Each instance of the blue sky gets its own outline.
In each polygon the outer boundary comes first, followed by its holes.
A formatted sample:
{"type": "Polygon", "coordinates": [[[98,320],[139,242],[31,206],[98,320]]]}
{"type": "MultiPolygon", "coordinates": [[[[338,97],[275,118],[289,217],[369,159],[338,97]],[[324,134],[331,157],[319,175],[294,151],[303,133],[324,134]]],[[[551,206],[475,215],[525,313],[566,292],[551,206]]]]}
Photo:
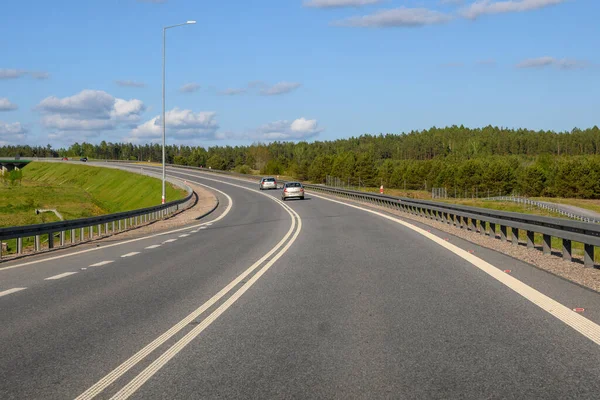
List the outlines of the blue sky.
{"type": "Polygon", "coordinates": [[[197,24],[167,30],[167,142],[208,146],[275,140],[327,140],[369,133],[398,133],[454,124],[475,127],[490,125],[564,131],[597,125],[600,102],[600,57],[598,49],[600,2],[592,0],[403,0],[258,0],[254,1],[140,0],[22,0],[3,3],[0,15],[0,135],[0,144],[49,144],[58,147],[76,142],[125,141],[144,143],[160,139],[162,27],[195,19],[197,24]]]}

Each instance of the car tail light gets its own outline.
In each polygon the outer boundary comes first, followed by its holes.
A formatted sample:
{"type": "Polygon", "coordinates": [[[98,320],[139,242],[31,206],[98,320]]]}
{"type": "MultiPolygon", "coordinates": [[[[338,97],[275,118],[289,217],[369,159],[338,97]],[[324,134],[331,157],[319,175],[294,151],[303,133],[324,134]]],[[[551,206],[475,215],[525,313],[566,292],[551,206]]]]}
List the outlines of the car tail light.
{"type": "Polygon", "coordinates": [[[284,188],[284,192],[287,192],[287,188],[284,188]]]}

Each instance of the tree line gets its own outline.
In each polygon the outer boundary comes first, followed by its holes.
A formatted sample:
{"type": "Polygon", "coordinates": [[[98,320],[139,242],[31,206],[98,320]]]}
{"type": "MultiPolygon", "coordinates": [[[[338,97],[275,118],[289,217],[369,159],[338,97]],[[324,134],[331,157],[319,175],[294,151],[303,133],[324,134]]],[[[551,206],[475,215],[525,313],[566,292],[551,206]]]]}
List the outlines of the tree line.
{"type": "MultiPolygon", "coordinates": [[[[246,173],[258,171],[263,174],[287,175],[299,180],[326,183],[328,176],[336,177],[337,181],[354,186],[384,186],[394,188],[429,190],[433,187],[445,187],[450,196],[509,194],[515,192],[529,196],[600,198],[600,129],[595,126],[586,130],[574,129],[569,132],[538,131],[492,127],[472,129],[460,125],[399,134],[364,135],[331,141],[255,143],[247,146],[215,146],[206,148],[190,146],[166,146],[166,162],[183,165],[200,166],[246,173]]],[[[161,161],[162,149],[159,144],[108,143],[104,141],[99,144],[76,143],[67,148],[55,149],[50,147],[10,146],[0,147],[0,156],[45,157],[75,157],[86,156],[90,158],[150,161],[161,161]]]]}

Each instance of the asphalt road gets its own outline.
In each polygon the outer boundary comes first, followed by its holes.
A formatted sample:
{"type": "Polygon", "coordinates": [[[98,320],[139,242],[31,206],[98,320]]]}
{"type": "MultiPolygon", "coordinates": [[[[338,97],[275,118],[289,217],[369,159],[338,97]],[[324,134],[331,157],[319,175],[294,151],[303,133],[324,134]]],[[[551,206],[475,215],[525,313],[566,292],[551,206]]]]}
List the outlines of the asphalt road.
{"type": "MultiPolygon", "coordinates": [[[[310,194],[305,201],[276,202],[277,192],[258,192],[257,185],[212,174],[170,171],[175,176],[202,183],[229,194],[233,204],[219,192],[220,207],[207,219],[189,229],[43,262],[46,256],[26,260],[42,262],[5,270],[24,261],[0,264],[0,292],[14,288],[28,288],[0,297],[0,399],[128,398],[190,399],[195,398],[455,398],[459,399],[506,398],[597,398],[600,391],[600,346],[549,310],[537,305],[469,261],[418,232],[395,221],[310,194]],[[90,265],[106,261],[112,262],[95,268],[90,265]]],[[[588,322],[600,322],[600,296],[514,259],[431,230],[458,248],[468,249],[500,270],[511,269],[511,276],[569,308],[584,307],[588,322]]]]}

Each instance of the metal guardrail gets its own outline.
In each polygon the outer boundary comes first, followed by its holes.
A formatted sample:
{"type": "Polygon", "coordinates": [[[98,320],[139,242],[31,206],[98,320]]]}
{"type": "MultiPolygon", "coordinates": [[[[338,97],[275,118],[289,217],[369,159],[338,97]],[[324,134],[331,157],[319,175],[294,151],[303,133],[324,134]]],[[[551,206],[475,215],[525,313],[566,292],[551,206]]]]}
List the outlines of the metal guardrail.
{"type": "Polygon", "coordinates": [[[550,211],[563,215],[569,218],[575,219],[584,222],[594,223],[596,224],[600,223],[600,220],[587,216],[571,212],[566,211],[547,202],[542,202],[522,197],[516,196],[498,196],[494,197],[486,198],[489,200],[503,201],[507,201],[514,202],[520,204],[529,205],[550,211]]]}
{"type": "MultiPolygon", "coordinates": [[[[572,243],[582,243],[584,248],[584,266],[593,268],[594,264],[595,247],[600,247],[600,225],[592,223],[549,217],[538,216],[520,213],[500,211],[431,201],[421,200],[364,192],[329,187],[324,185],[304,184],[306,188],[310,190],[370,203],[389,208],[409,213],[413,215],[445,223],[461,229],[472,231],[491,238],[498,238],[504,242],[510,241],[515,246],[519,245],[519,232],[525,232],[526,241],[522,243],[530,249],[535,249],[535,234],[542,234],[542,250],[544,254],[551,254],[552,250],[551,242],[553,237],[562,240],[562,258],[567,261],[573,261],[572,243]]],[[[168,164],[169,166],[184,169],[198,170],[243,178],[247,180],[256,180],[249,176],[233,172],[186,166],[168,164]]],[[[279,181],[285,183],[284,179],[279,181]]]]}
{"type": "Polygon", "coordinates": [[[23,238],[34,238],[33,252],[38,252],[45,249],[52,249],[58,246],[62,247],[67,244],[67,235],[69,240],[69,245],[109,236],[142,225],[167,217],[184,208],[187,203],[192,201],[194,194],[190,187],[174,180],[168,180],[186,189],[189,195],[182,199],[151,207],[111,214],[79,219],[40,224],[21,226],[0,228],[0,260],[6,255],[7,240],[16,240],[16,255],[24,254],[23,238]],[[47,240],[47,246],[42,246],[42,239],[47,240]],[[58,243],[55,242],[55,235],[58,239],[58,243]]]}

